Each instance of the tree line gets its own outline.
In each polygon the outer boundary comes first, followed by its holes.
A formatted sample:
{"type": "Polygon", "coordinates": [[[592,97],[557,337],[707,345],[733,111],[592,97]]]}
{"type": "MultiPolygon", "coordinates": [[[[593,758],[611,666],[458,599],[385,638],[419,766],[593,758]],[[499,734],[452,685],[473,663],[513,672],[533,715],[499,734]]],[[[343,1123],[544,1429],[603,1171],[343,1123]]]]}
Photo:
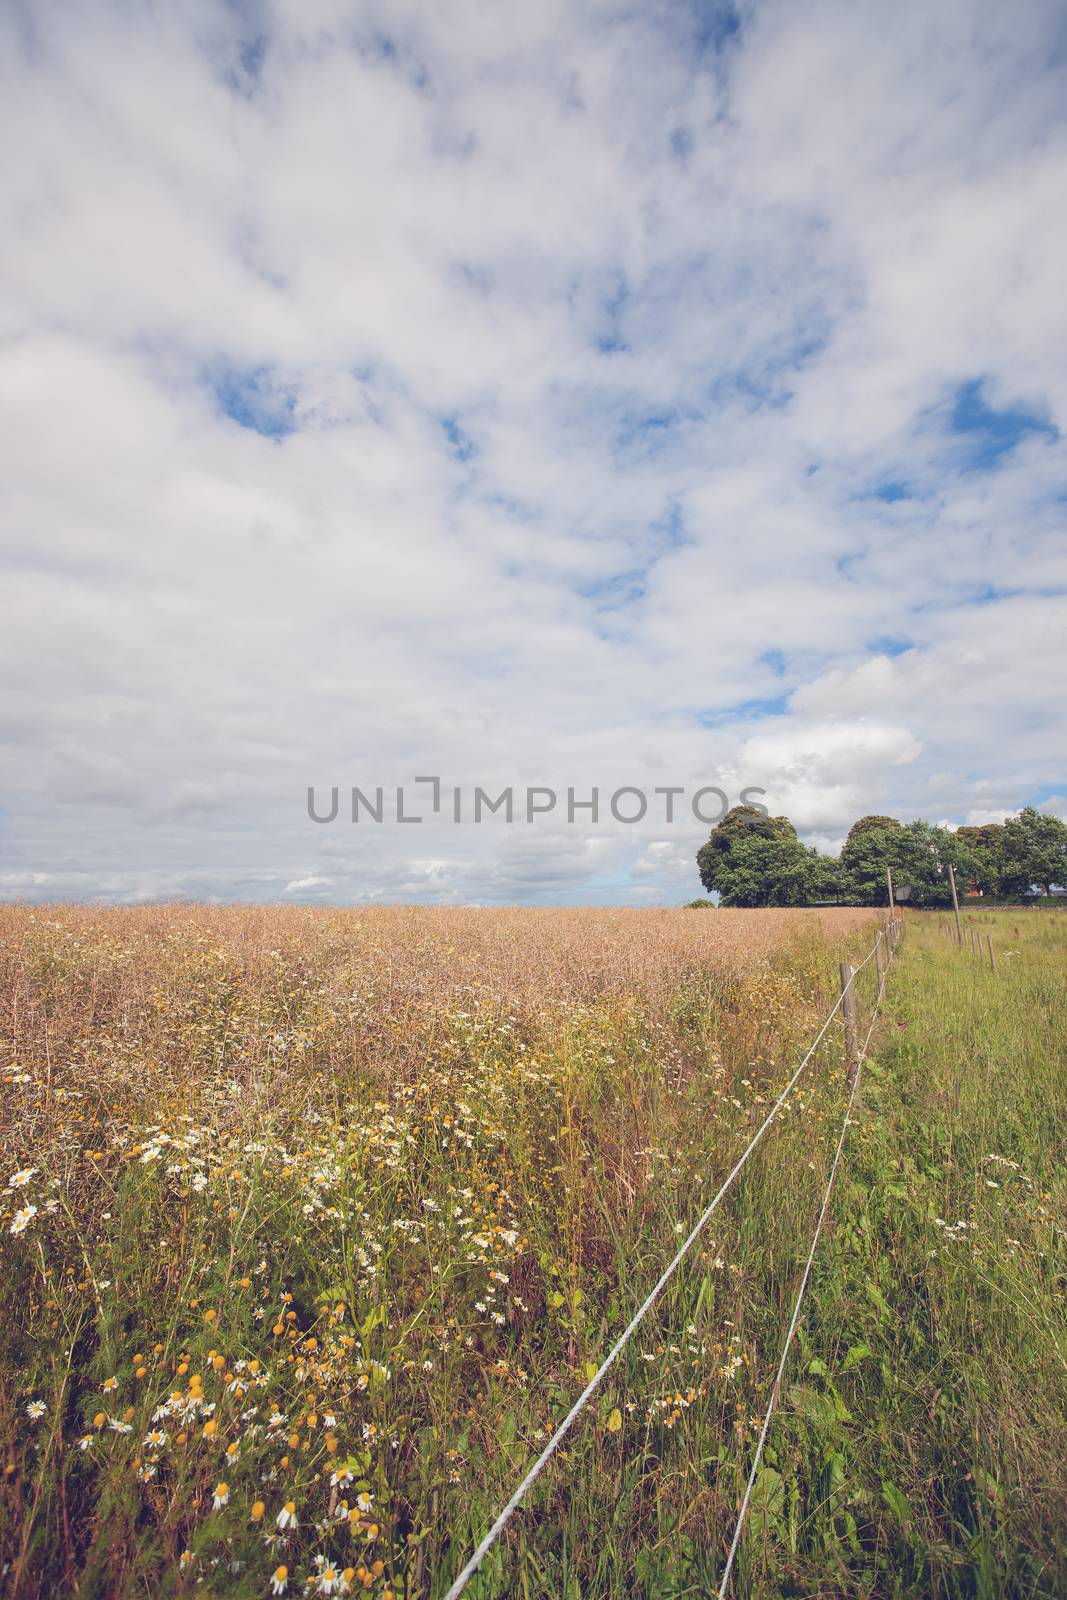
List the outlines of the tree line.
{"type": "Polygon", "coordinates": [[[707,893],[718,893],[722,905],[743,907],[808,905],[823,902],[881,906],[888,902],[887,869],[892,871],[895,889],[903,903],[925,907],[951,905],[950,865],[955,867],[959,893],[974,892],[996,899],[1018,899],[1067,884],[1067,824],[1030,806],[1003,822],[947,829],[920,820],[905,824],[890,816],[868,815],[853,823],[839,858],[831,858],[801,843],[790,820],[750,806],[734,806],[714,829],[696,857],[701,881],[707,893]]]}

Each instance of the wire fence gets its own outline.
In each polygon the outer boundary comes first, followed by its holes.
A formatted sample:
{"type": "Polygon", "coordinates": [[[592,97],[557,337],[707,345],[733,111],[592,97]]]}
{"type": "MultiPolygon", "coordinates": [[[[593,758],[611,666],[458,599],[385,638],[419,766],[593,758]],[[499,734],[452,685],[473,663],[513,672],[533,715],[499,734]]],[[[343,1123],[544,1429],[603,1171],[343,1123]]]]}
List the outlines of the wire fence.
{"type": "Polygon", "coordinates": [[[829,1174],[815,1230],[797,1294],[789,1327],[779,1361],[746,1486],[719,1589],[719,1600],[725,1600],[733,1567],[761,1461],[772,1416],[778,1401],[789,1352],[799,1321],[801,1309],[826,1215],[859,1085],[861,1071],[880,1008],[884,984],[880,981],[874,1010],[864,1043],[859,1052],[851,1078],[850,1094],[829,1174]]]}
{"type": "Polygon", "coordinates": [[[838,1013],[843,1013],[845,1024],[845,1064],[850,1084],[850,1096],[804,1273],[735,1530],[719,1593],[724,1598],[737,1551],[762,1452],[830,1198],[858,1086],[860,1069],[867,1050],[883,995],[886,977],[903,931],[903,921],[894,914],[879,931],[873,946],[857,967],[842,963],[840,994],[797,1068],[701,1216],[499,1513],[447,1591],[442,1600],[459,1600],[465,1589],[604,1380],[722,1202],[808,1066],[838,1013]],[[873,1012],[864,1044],[858,1049],[855,1040],[855,1003],[858,977],[874,961],[876,974],[873,1012]]]}

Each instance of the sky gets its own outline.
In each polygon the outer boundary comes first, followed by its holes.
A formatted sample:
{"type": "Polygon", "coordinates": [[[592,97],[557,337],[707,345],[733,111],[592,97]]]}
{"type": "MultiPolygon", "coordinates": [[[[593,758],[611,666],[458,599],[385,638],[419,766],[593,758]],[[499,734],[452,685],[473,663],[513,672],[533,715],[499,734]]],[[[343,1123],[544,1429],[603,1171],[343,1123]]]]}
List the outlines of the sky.
{"type": "Polygon", "coordinates": [[[835,851],[854,818],[871,811],[955,823],[998,819],[1030,802],[1067,816],[1067,316],[1067,14],[1059,0],[741,3],[383,4],[304,0],[171,5],[8,0],[0,25],[0,897],[19,899],[674,904],[700,893],[694,856],[708,832],[687,803],[695,789],[759,787],[810,843],[835,851]],[[452,821],[452,794],[552,786],[562,802],[534,820],[452,821]],[[684,789],[675,817],[616,822],[606,801],[620,787],[684,789]],[[441,778],[443,805],[412,826],[396,819],[395,788],[420,812],[419,775],[441,778]],[[351,786],[386,792],[383,822],[349,820],[351,786]],[[342,800],[334,823],[309,819],[307,789],[324,809],[336,784],[342,800]],[[565,808],[598,788],[601,816],[565,808]]]}

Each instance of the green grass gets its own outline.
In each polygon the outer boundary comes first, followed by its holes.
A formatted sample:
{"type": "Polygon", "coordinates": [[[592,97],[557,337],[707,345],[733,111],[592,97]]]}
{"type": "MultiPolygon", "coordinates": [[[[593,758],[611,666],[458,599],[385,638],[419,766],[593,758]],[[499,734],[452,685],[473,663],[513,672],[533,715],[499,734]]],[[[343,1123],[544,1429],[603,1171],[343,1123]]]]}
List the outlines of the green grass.
{"type": "Polygon", "coordinates": [[[798,1573],[798,1592],[817,1592],[810,1556],[820,1552],[841,1593],[1055,1595],[1067,1589],[1067,1343],[1064,1314],[1065,994],[1067,923],[1010,912],[965,914],[965,949],[950,942],[948,919],[912,918],[906,951],[894,970],[877,1055],[864,1076],[863,1128],[835,1202],[836,1226],[823,1251],[807,1331],[809,1349],[839,1384],[851,1419],[838,1428],[841,1479],[833,1497],[811,1504],[814,1461],[788,1414],[779,1429],[779,1446],[808,1496],[810,1551],[774,1551],[756,1592],[790,1592],[789,1575],[798,1573]],[[970,929],[993,939],[997,972],[969,952],[970,929]],[[869,1350],[845,1374],[849,1350],[869,1350]]]}
{"type": "MultiPolygon", "coordinates": [[[[837,957],[869,948],[873,926],[843,931],[835,945],[802,930],[748,967],[679,970],[675,982],[615,991],[562,984],[512,1003],[504,987],[447,991],[434,953],[399,986],[386,943],[365,961],[346,927],[267,928],[269,949],[188,930],[179,915],[139,942],[116,925],[29,927],[6,975],[17,1060],[0,1089],[10,1168],[38,1168],[8,1199],[0,1237],[0,1557],[8,1596],[263,1595],[283,1562],[288,1590],[438,1598],[640,1301],[762,1118],[834,998],[837,957]],[[292,1499],[300,1526],[278,1531],[276,1515],[292,1499]],[[23,1232],[8,1231],[25,1203],[38,1209],[23,1232]]],[[[1067,1591],[1064,994],[1067,918],[967,911],[966,922],[994,939],[997,973],[949,940],[945,918],[914,915],[893,968],[735,1572],[734,1593],[758,1596],[1052,1596],[1067,1591]]],[[[720,1211],[469,1588],[472,1597],[696,1597],[715,1593],[848,1096],[837,1024],[720,1211]]],[[[873,1003],[873,962],[856,983],[863,1031],[873,1003]]]]}

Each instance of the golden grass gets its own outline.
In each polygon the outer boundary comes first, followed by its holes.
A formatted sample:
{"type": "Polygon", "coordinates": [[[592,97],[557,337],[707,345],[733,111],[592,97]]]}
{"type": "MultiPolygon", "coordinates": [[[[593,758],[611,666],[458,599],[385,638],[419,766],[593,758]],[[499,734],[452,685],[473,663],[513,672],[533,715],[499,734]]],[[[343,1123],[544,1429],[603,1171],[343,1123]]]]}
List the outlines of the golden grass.
{"type": "MultiPolygon", "coordinates": [[[[279,1564],[289,1585],[316,1592],[433,1595],[629,1307],[654,1279],[710,1177],[732,1159],[834,994],[836,957],[872,937],[872,912],[215,908],[182,905],[125,910],[8,907],[0,911],[0,992],[11,1063],[0,1076],[0,1135],[11,1181],[0,1214],[0,1437],[8,1471],[0,1484],[0,1550],[17,1600],[56,1585],[110,1595],[193,1591],[258,1596],[279,1564]],[[299,1526],[276,1522],[291,1499],[299,1526]]],[[[610,1400],[627,1426],[592,1430],[592,1471],[629,1460],[638,1421],[673,1461],[640,1485],[714,1544],[726,1504],[720,1493],[692,1496],[685,1423],[743,1440],[755,1415],[755,1348],[742,1317],[777,1316],[775,1301],[751,1294],[737,1236],[732,1260],[710,1239],[698,1265],[731,1311],[708,1322],[716,1291],[706,1290],[686,1345],[659,1342],[610,1400]]],[[[838,1069],[794,1107],[790,1133],[765,1170],[788,1174],[761,1230],[759,1251],[779,1257],[806,1226],[819,1164],[844,1079],[838,1069]]],[[[511,1593],[507,1565],[493,1593],[511,1593]]]]}

